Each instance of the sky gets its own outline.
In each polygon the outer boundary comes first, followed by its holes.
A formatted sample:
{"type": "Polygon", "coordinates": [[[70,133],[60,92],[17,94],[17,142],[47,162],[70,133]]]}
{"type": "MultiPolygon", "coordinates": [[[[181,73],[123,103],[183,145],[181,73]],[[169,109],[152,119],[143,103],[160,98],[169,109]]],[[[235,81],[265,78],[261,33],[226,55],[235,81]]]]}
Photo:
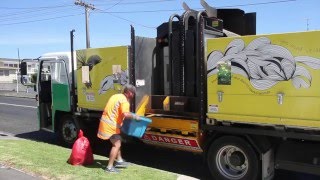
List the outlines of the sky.
{"type": "MultiPolygon", "coordinates": [[[[0,58],[36,58],[45,53],[63,51],[70,51],[70,30],[75,29],[74,50],[86,48],[86,36],[84,7],[74,4],[75,0],[1,0],[0,7],[0,58]]],[[[170,15],[175,13],[182,14],[182,3],[186,2],[190,8],[198,10],[204,9],[200,4],[200,0],[97,0],[82,0],[83,2],[94,5],[95,9],[90,11],[89,18],[89,24],[90,44],[92,48],[126,45],[130,45],[130,25],[134,25],[136,35],[147,37],[156,37],[156,27],[169,19],[170,15]]],[[[217,8],[238,8],[248,12],[257,12],[257,34],[264,34],[320,30],[320,15],[319,10],[320,4],[320,0],[210,0],[206,0],[208,4],[217,8]]]]}

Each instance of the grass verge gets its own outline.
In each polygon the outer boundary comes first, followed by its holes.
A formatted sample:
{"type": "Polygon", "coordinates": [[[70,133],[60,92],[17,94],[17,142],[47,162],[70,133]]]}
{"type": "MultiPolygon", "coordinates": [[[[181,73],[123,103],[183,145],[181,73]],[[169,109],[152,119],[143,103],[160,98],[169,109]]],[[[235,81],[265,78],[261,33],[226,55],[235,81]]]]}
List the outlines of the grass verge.
{"type": "Polygon", "coordinates": [[[107,163],[108,158],[94,154],[94,164],[89,166],[73,166],[67,163],[67,161],[71,153],[71,149],[69,149],[45,143],[26,140],[0,140],[0,164],[1,164],[16,168],[35,175],[40,176],[46,179],[115,179],[113,180],[122,179],[173,179],[177,180],[177,175],[173,173],[168,172],[133,164],[126,169],[121,169],[121,174],[110,174],[103,171],[107,163]]]}

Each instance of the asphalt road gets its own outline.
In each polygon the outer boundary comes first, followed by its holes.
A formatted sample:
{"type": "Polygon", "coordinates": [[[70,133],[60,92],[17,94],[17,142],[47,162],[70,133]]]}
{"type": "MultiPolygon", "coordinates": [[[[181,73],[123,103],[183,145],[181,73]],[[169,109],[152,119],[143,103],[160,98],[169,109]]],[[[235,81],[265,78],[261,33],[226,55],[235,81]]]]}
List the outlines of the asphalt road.
{"type": "Polygon", "coordinates": [[[0,96],[0,131],[9,132],[16,135],[35,131],[39,128],[38,127],[37,122],[36,103],[34,99],[21,98],[9,97],[0,96]]]}
{"type": "MultiPolygon", "coordinates": [[[[124,158],[128,161],[137,164],[185,175],[201,179],[211,179],[207,168],[200,155],[196,155],[192,153],[185,152],[153,147],[137,143],[139,144],[124,144],[122,150],[124,158]]],[[[36,107],[36,103],[34,99],[7,97],[0,96],[0,131],[7,132],[21,138],[36,140],[58,145],[56,137],[53,133],[42,131],[38,131],[38,124],[36,107]]],[[[320,177],[284,171],[277,171],[275,180],[283,180],[287,179],[294,180],[311,180],[320,179],[320,177]]],[[[97,141],[92,144],[95,153],[98,154],[107,156],[109,151],[110,144],[105,142],[97,141]]]]}

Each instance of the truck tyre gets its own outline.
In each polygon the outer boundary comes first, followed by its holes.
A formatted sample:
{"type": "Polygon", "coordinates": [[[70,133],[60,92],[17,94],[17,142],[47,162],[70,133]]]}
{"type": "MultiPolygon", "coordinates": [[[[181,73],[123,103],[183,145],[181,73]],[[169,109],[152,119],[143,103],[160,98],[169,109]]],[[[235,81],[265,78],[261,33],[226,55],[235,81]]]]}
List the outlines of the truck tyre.
{"type": "Polygon", "coordinates": [[[210,146],[208,150],[207,162],[210,171],[213,177],[218,180],[254,180],[259,179],[261,168],[261,164],[256,153],[249,143],[243,139],[239,137],[230,136],[226,136],[218,139],[213,142],[210,146]]]}
{"type": "Polygon", "coordinates": [[[73,144],[77,138],[77,134],[79,129],[76,124],[72,116],[68,114],[62,117],[59,126],[59,137],[60,141],[64,146],[68,147],[72,147],[73,144]]]}

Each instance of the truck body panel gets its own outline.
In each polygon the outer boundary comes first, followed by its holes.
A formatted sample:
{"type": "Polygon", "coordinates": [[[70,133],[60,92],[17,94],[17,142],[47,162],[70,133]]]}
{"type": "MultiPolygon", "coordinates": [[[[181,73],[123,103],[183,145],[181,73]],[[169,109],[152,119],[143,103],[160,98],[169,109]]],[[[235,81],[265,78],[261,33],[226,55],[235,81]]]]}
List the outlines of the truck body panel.
{"type": "Polygon", "coordinates": [[[250,123],[264,125],[276,125],[301,128],[320,128],[320,114],[319,110],[320,106],[320,94],[318,83],[320,80],[320,44],[317,39],[320,37],[320,32],[308,32],[250,36],[231,38],[225,38],[211,39],[207,40],[207,48],[208,96],[208,117],[220,121],[228,121],[242,123],[250,123]]]}
{"type": "Polygon", "coordinates": [[[86,109],[102,111],[109,97],[121,90],[121,85],[126,84],[128,80],[128,62],[129,46],[120,46],[118,47],[96,48],[81,50],[77,50],[77,77],[78,107],[86,109]],[[89,66],[89,82],[82,82],[82,66],[89,66]],[[113,70],[115,66],[113,65],[120,65],[116,67],[118,67],[121,72],[120,77],[115,77],[113,70]],[[114,80],[120,80],[118,86],[114,82],[114,80]]]}

